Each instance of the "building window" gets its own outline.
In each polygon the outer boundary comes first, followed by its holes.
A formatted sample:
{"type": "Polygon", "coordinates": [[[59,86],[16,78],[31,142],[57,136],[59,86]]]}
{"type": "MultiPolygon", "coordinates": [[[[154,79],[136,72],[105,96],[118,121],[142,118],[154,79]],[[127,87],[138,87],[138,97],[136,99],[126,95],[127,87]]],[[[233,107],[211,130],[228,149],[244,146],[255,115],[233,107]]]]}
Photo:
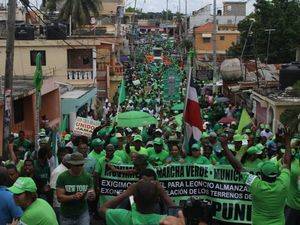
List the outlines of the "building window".
{"type": "Polygon", "coordinates": [[[93,68],[93,64],[92,49],[69,49],[67,50],[68,64],[68,69],[91,69],[93,68]]]}
{"type": "Polygon", "coordinates": [[[42,66],[45,66],[46,64],[46,51],[44,50],[31,50],[30,53],[30,60],[31,66],[36,66],[35,59],[36,61],[36,55],[39,53],[41,53],[41,57],[42,55],[41,60],[42,66]]]}
{"type": "Polygon", "coordinates": [[[203,43],[210,43],[211,38],[209,38],[205,37],[204,39],[203,37],[203,43]]]}
{"type": "Polygon", "coordinates": [[[225,40],[225,36],[220,36],[220,40],[223,41],[225,40]]]}
{"type": "Polygon", "coordinates": [[[15,124],[24,121],[24,103],[22,98],[20,99],[14,100],[13,103],[13,108],[14,122],[15,124]]]}

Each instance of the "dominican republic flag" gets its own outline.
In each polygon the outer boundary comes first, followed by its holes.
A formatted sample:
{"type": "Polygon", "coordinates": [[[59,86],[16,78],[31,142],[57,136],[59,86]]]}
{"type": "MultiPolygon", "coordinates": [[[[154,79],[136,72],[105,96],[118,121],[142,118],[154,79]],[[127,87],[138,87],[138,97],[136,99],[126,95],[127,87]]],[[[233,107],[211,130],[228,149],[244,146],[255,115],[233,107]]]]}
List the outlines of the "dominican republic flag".
{"type": "Polygon", "coordinates": [[[203,123],[201,115],[200,105],[199,104],[197,91],[193,82],[191,78],[191,80],[188,89],[186,104],[184,115],[185,132],[184,139],[183,147],[186,152],[189,152],[191,145],[200,140],[201,135],[201,131],[203,131],[203,123]]]}

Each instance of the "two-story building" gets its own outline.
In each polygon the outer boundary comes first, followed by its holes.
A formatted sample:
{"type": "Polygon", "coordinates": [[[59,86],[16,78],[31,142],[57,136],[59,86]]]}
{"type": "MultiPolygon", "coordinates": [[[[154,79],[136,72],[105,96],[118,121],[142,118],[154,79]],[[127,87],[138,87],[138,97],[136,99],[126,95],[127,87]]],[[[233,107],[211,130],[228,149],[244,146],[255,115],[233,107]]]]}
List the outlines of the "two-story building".
{"type": "MultiPolygon", "coordinates": [[[[198,58],[210,58],[212,57],[213,49],[212,37],[213,33],[213,24],[214,23],[210,22],[201,26],[194,28],[194,44],[196,53],[198,58]]],[[[237,29],[237,25],[232,25],[228,24],[226,25],[218,25],[217,27],[216,40],[216,47],[217,57],[220,58],[224,57],[226,53],[226,50],[234,43],[238,42],[239,40],[240,33],[237,29]]]]}

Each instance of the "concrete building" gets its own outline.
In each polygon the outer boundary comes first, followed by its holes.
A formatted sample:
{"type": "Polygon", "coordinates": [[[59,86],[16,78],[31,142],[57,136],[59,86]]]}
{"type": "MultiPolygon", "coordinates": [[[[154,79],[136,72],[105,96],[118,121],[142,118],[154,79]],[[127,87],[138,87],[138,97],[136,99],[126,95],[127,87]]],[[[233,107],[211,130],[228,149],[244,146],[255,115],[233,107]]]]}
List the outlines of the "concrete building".
{"type": "MultiPolygon", "coordinates": [[[[223,11],[218,9],[217,14],[217,22],[219,25],[222,24],[228,24],[237,25],[240,21],[244,19],[246,15],[246,2],[224,2],[223,5],[223,11]]],[[[192,28],[203,25],[209,22],[213,22],[213,15],[212,6],[213,5],[209,4],[192,13],[194,14],[190,17],[190,28],[192,28]]]]}
{"type": "Polygon", "coordinates": [[[226,16],[245,16],[246,14],[246,5],[247,1],[224,1],[223,4],[223,15],[226,16]]]}
{"type": "MultiPolygon", "coordinates": [[[[194,44],[198,59],[199,58],[210,58],[212,54],[213,50],[212,41],[213,25],[214,24],[210,22],[198,27],[194,27],[194,44]]],[[[226,50],[233,44],[231,43],[236,43],[239,39],[240,34],[235,25],[231,25],[230,24],[226,25],[218,25],[217,28],[216,42],[217,52],[217,56],[221,58],[226,55],[226,50]]]]}
{"type": "MultiPolygon", "coordinates": [[[[96,77],[102,77],[102,81],[105,85],[109,81],[110,76],[120,76],[123,72],[123,67],[117,62],[115,53],[121,43],[117,39],[110,37],[97,38],[93,37],[88,37],[86,38],[71,38],[64,41],[62,40],[47,40],[43,39],[29,40],[16,40],[15,43],[14,66],[14,75],[25,76],[32,76],[35,70],[35,56],[39,51],[42,55],[43,74],[46,76],[52,76],[56,82],[60,83],[69,84],[78,87],[96,86],[96,77]]],[[[4,74],[5,66],[5,56],[6,40],[0,40],[0,74],[4,74]]],[[[110,97],[108,87],[101,84],[103,88],[101,96],[102,98],[110,97]]]]}
{"type": "Polygon", "coordinates": [[[253,106],[252,110],[257,121],[259,123],[269,124],[272,129],[273,132],[276,132],[279,127],[283,127],[280,121],[280,116],[284,111],[288,109],[292,109],[298,106],[300,106],[300,98],[291,96],[292,97],[282,96],[281,96],[275,93],[269,95],[264,93],[263,91],[252,91],[253,106]]]}
{"type": "MultiPolygon", "coordinates": [[[[15,76],[13,82],[13,92],[12,90],[13,98],[11,124],[12,132],[18,133],[21,130],[25,131],[25,134],[30,140],[34,140],[35,130],[35,126],[36,120],[34,119],[36,114],[35,101],[35,91],[33,83],[33,79],[32,75],[30,76],[15,76]]],[[[50,127],[57,127],[60,122],[60,98],[59,87],[54,81],[53,77],[44,77],[43,86],[42,85],[41,97],[40,122],[42,117],[48,118],[50,127]]],[[[0,155],[2,155],[3,129],[3,110],[4,112],[2,94],[0,100],[0,155]]],[[[1,86],[2,91],[4,82],[1,80],[2,88],[1,86]]]]}
{"type": "Polygon", "coordinates": [[[86,88],[76,89],[68,91],[61,95],[61,110],[62,120],[66,119],[67,121],[67,127],[69,130],[73,130],[75,125],[75,121],[77,116],[82,116],[82,114],[85,114],[89,111],[93,104],[95,96],[97,95],[97,89],[92,87],[88,88],[86,88]]]}

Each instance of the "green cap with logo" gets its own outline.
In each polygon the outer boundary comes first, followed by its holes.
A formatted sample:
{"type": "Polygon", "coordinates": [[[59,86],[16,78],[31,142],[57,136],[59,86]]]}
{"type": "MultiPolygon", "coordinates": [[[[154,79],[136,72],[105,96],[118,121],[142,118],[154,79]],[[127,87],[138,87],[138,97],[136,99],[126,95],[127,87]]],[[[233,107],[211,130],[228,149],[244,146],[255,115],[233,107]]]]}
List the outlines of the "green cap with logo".
{"type": "Polygon", "coordinates": [[[254,145],[261,151],[263,151],[265,148],[265,146],[260,143],[256,144],[258,145],[254,145]]]}
{"type": "Polygon", "coordinates": [[[134,143],[136,141],[141,141],[142,143],[142,136],[140,135],[135,135],[133,139],[134,143]]]}
{"type": "Polygon", "coordinates": [[[200,150],[201,146],[200,143],[194,143],[191,148],[191,151],[196,151],[200,150]]]}
{"type": "Polygon", "coordinates": [[[247,153],[250,155],[258,154],[262,154],[262,150],[260,150],[257,146],[253,146],[249,148],[248,147],[247,153]]]}
{"type": "Polygon", "coordinates": [[[153,144],[159,145],[163,145],[163,141],[162,138],[155,138],[153,144]]]}
{"type": "Polygon", "coordinates": [[[209,134],[207,132],[203,132],[201,136],[201,139],[204,139],[209,137],[209,134]]]}
{"type": "Polygon", "coordinates": [[[273,178],[273,177],[277,177],[279,173],[279,168],[277,164],[271,161],[267,161],[263,163],[260,168],[262,174],[266,175],[265,176],[273,178]]]}
{"type": "Polygon", "coordinates": [[[235,134],[233,137],[233,141],[236,142],[242,142],[244,138],[243,135],[239,134],[235,134]]]}
{"type": "Polygon", "coordinates": [[[30,192],[34,193],[38,190],[37,189],[36,185],[32,178],[28,177],[19,177],[16,181],[8,190],[14,194],[21,194],[25,192],[30,192]]]}
{"type": "Polygon", "coordinates": [[[70,141],[72,137],[71,134],[66,134],[64,137],[64,141],[70,141]]]}
{"type": "Polygon", "coordinates": [[[101,146],[103,146],[105,142],[99,138],[95,138],[97,139],[93,139],[91,143],[91,147],[95,148],[101,146]]]}

